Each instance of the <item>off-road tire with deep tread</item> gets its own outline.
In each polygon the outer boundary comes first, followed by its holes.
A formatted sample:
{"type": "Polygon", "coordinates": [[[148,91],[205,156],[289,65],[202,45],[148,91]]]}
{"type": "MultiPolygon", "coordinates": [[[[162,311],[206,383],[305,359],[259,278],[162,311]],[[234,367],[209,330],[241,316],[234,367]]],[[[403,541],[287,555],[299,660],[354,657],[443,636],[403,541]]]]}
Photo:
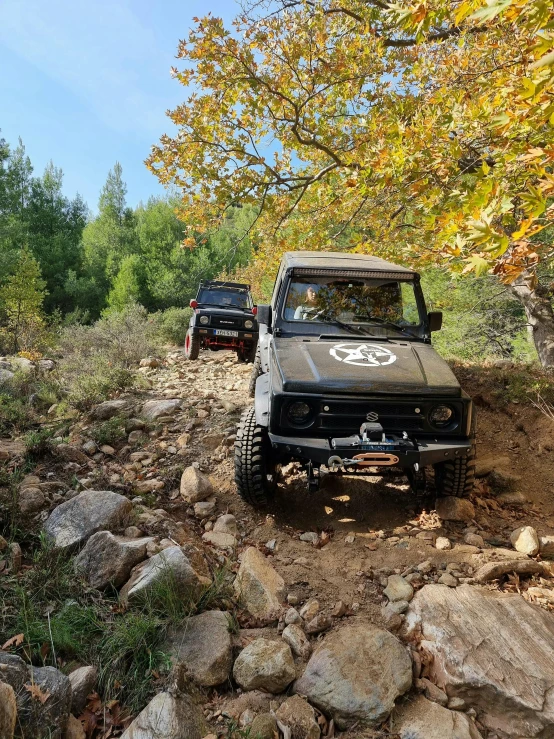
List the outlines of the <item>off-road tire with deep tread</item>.
{"type": "Polygon", "coordinates": [[[190,360],[194,360],[198,359],[199,354],[200,350],[200,338],[198,335],[194,335],[191,329],[189,329],[186,334],[184,354],[186,358],[190,360]]]}
{"type": "Polygon", "coordinates": [[[238,426],[235,447],[235,480],[238,494],[247,503],[255,507],[265,506],[273,497],[277,483],[276,476],[276,467],[271,460],[271,447],[268,435],[267,429],[258,425],[256,421],[254,407],[244,412],[238,426]]]}
{"type": "Polygon", "coordinates": [[[259,346],[257,346],[249,382],[248,393],[249,397],[254,398],[255,396],[256,383],[258,378],[262,373],[261,360],[261,356],[259,346]]]}
{"type": "Polygon", "coordinates": [[[475,425],[472,425],[471,440],[471,447],[469,452],[465,457],[461,457],[443,462],[434,465],[436,494],[440,496],[469,497],[474,490],[475,478],[476,456],[475,425]]]}

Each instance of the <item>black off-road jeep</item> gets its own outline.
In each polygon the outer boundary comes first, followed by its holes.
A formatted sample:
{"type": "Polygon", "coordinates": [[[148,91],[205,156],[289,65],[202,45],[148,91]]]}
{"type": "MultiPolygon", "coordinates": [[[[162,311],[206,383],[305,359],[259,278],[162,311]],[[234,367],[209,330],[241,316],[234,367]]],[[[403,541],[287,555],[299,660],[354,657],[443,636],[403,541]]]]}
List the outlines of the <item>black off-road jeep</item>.
{"type": "Polygon", "coordinates": [[[437,494],[465,496],[473,490],[475,461],[474,412],[471,399],[464,393],[450,368],[431,346],[431,332],[442,328],[442,313],[427,311],[418,273],[374,257],[345,253],[291,252],[284,255],[275,284],[271,305],[258,306],[260,337],[253,373],[255,406],[244,413],[239,424],[235,449],[235,475],[239,495],[251,505],[264,505],[274,491],[281,465],[295,460],[303,463],[311,487],[317,488],[321,467],[337,474],[405,472],[414,491],[422,494],[426,487],[426,469],[432,469],[437,494]]]}
{"type": "Polygon", "coordinates": [[[214,351],[224,349],[236,351],[239,361],[254,361],[258,339],[258,324],[256,318],[257,309],[253,303],[249,285],[237,283],[214,281],[201,281],[196,299],[189,302],[194,311],[190,321],[185,342],[185,355],[188,359],[197,360],[201,348],[206,348],[214,351]]]}

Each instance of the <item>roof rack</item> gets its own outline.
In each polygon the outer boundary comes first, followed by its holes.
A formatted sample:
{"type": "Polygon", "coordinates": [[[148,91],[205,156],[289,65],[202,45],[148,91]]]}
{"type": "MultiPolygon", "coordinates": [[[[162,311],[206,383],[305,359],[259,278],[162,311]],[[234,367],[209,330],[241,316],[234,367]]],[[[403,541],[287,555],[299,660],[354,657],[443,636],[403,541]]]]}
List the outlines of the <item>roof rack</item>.
{"type": "Polygon", "coordinates": [[[250,285],[248,284],[236,283],[224,281],[210,280],[200,280],[200,287],[224,287],[229,289],[244,290],[250,290],[250,285]]]}

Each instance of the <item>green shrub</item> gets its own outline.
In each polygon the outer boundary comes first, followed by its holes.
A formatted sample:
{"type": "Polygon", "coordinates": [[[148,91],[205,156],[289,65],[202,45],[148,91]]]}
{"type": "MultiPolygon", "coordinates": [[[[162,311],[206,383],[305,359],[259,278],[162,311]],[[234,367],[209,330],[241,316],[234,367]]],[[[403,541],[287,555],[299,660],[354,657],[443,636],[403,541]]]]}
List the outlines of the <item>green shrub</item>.
{"type": "Polygon", "coordinates": [[[133,305],[119,313],[111,313],[91,326],[76,325],[66,328],[62,333],[60,343],[60,352],[62,356],[57,371],[57,376],[69,402],[80,410],[87,410],[93,405],[103,401],[113,393],[132,387],[136,381],[134,369],[140,359],[153,353],[158,345],[155,322],[149,319],[145,310],[141,306],[133,305]]]}
{"type": "Polygon", "coordinates": [[[52,439],[56,434],[53,428],[41,428],[29,432],[25,435],[24,440],[27,450],[30,455],[38,457],[43,455],[50,451],[52,444],[52,439]]]}
{"type": "Polygon", "coordinates": [[[0,435],[5,435],[22,431],[29,424],[29,416],[30,410],[25,400],[19,397],[15,397],[7,392],[0,392],[0,435]]]}
{"type": "Polygon", "coordinates": [[[98,426],[94,427],[89,430],[89,434],[94,441],[100,446],[106,444],[112,446],[125,437],[124,421],[120,418],[114,417],[104,422],[98,426]]]}
{"type": "Polygon", "coordinates": [[[153,318],[158,328],[159,334],[163,341],[171,343],[180,346],[184,345],[187,331],[192,313],[192,308],[176,308],[169,308],[165,311],[154,314],[153,318]]]}

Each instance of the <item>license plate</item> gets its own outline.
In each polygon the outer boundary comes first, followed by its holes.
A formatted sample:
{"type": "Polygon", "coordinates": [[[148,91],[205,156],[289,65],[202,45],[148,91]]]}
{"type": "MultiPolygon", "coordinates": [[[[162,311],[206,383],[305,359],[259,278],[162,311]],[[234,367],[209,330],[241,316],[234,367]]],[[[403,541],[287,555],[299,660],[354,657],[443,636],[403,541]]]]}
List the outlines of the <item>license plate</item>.
{"type": "Polygon", "coordinates": [[[215,331],[216,335],[220,336],[231,337],[238,337],[238,331],[227,330],[223,329],[216,329],[215,331]]]}

